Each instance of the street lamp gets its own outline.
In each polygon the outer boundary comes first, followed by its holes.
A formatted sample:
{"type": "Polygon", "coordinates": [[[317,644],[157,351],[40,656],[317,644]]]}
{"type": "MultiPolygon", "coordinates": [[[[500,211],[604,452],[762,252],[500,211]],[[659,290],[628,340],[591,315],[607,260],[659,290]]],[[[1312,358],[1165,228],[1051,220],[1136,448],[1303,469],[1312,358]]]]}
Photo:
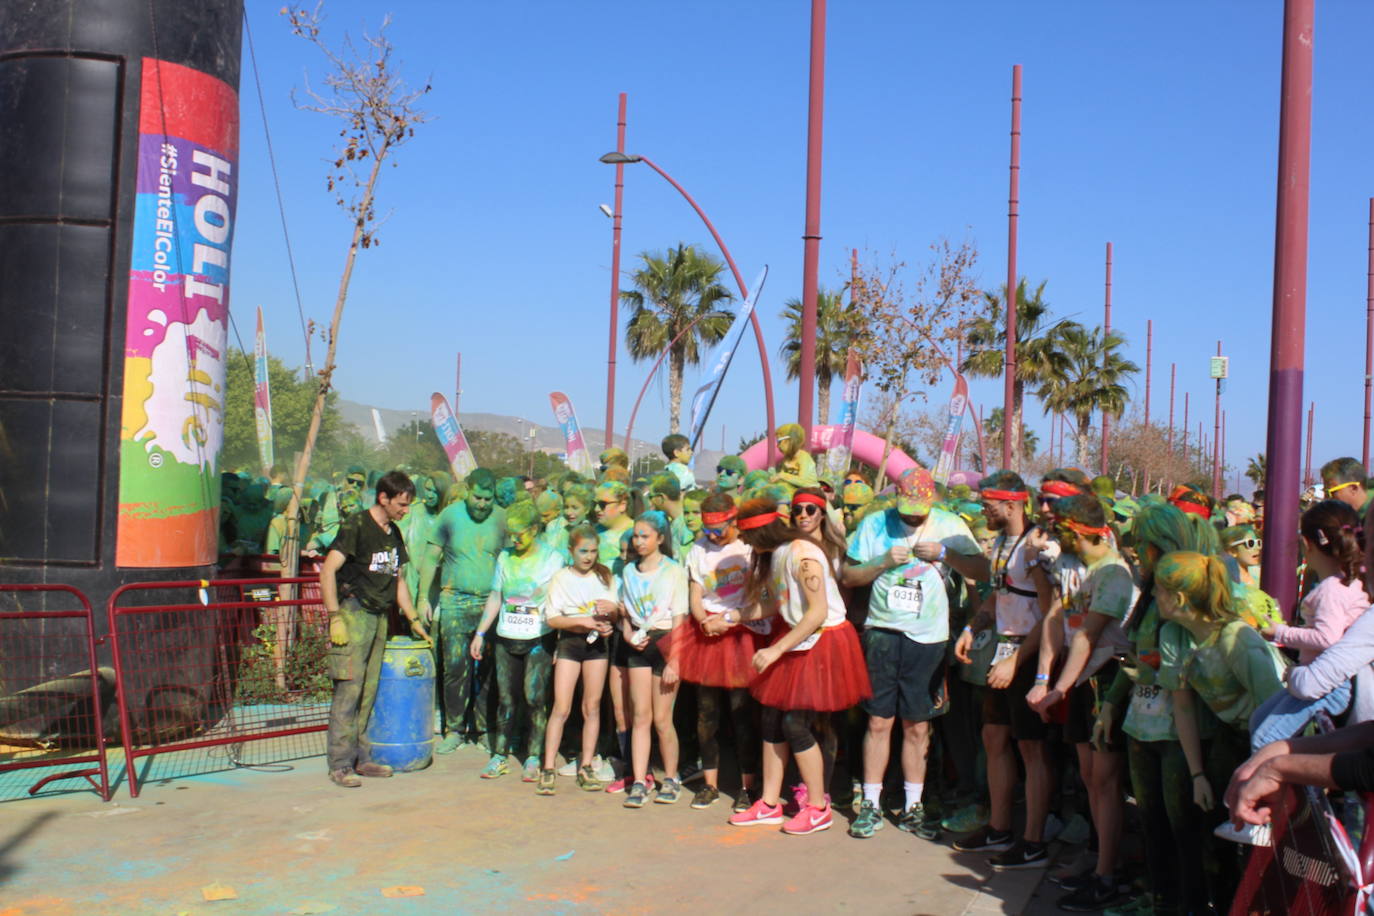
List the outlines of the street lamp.
{"type": "MultiPolygon", "coordinates": [[[[748,299],[748,290],[733,258],[716,229],[703,210],[681,185],[648,157],[613,151],[599,157],[602,163],[619,166],[641,162],[647,165],[674,187],[695,211],[710,233],[728,264],[743,301],[748,299]]],[[[767,461],[770,466],[774,464],[778,457],[776,442],[773,394],[768,354],[756,310],[750,318],[759,352],[765,397],[767,428],[767,461]]]]}

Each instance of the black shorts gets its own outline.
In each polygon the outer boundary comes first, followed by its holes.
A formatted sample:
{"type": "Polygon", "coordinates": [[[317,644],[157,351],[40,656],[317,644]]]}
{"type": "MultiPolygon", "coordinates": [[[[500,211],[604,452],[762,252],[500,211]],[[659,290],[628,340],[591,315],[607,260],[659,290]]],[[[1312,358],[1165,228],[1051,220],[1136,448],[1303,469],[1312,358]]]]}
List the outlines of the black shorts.
{"type": "Polygon", "coordinates": [[[905,721],[920,722],[930,720],[944,714],[948,707],[944,684],[946,669],[946,641],[927,644],[917,643],[900,632],[871,627],[864,632],[862,642],[873,695],[861,704],[867,714],[881,718],[898,717],[905,721]]]}
{"type": "Polygon", "coordinates": [[[580,663],[595,660],[607,660],[609,651],[608,639],[600,636],[590,643],[586,639],[588,634],[578,632],[562,631],[559,636],[557,647],[557,659],[564,659],[580,663]]]}
{"type": "Polygon", "coordinates": [[[1048,725],[1029,706],[1025,698],[1035,683],[1036,666],[1034,659],[1025,659],[1018,668],[1010,685],[1006,689],[982,688],[982,720],[984,725],[994,725],[1010,727],[1013,740],[1045,740],[1048,725]]]}
{"type": "Polygon", "coordinates": [[[636,650],[623,636],[615,643],[613,664],[617,667],[630,669],[637,668],[651,668],[655,675],[662,675],[666,667],[667,660],[663,653],[660,644],[663,638],[669,634],[671,630],[649,630],[648,635],[648,643],[643,650],[636,650]]]}
{"type": "MultiPolygon", "coordinates": [[[[1063,729],[1065,743],[1073,744],[1088,743],[1091,738],[1093,726],[1102,701],[1117,676],[1119,665],[1117,659],[1109,659],[1100,669],[1081,684],[1071,688],[1068,697],[1068,716],[1063,729]]],[[[1104,751],[1123,752],[1127,749],[1122,729],[1124,712],[1114,717],[1113,727],[1108,735],[1104,751]]]]}
{"type": "Polygon", "coordinates": [[[516,639],[495,635],[495,642],[510,655],[520,657],[527,655],[536,647],[542,647],[545,652],[551,655],[556,645],[557,632],[549,632],[538,637],[529,639],[516,639]]]}

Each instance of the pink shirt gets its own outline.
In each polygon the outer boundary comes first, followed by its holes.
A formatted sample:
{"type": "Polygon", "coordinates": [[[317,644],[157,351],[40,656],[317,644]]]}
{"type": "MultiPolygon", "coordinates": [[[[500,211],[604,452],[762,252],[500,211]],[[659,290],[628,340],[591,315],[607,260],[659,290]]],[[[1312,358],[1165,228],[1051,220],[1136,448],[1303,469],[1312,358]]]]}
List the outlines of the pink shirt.
{"type": "Polygon", "coordinates": [[[1349,627],[1369,608],[1371,603],[1358,579],[1348,585],[1343,584],[1338,576],[1329,576],[1321,581],[1303,601],[1301,608],[1305,626],[1288,626],[1280,625],[1275,628],[1274,641],[1298,650],[1300,664],[1306,665],[1312,661],[1324,650],[1337,642],[1349,627]]]}

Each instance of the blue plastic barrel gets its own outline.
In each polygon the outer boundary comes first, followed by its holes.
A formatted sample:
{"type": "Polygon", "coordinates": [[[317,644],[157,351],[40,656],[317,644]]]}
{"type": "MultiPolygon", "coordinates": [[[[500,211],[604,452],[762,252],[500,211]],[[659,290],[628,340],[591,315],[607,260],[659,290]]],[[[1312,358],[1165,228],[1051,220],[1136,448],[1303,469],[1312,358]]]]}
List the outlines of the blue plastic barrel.
{"type": "Polygon", "coordinates": [[[388,640],[384,653],[376,700],[366,732],[372,746],[371,761],[387,765],[402,773],[422,769],[431,765],[434,741],[433,718],[435,667],[430,642],[406,636],[394,636],[388,640]]]}

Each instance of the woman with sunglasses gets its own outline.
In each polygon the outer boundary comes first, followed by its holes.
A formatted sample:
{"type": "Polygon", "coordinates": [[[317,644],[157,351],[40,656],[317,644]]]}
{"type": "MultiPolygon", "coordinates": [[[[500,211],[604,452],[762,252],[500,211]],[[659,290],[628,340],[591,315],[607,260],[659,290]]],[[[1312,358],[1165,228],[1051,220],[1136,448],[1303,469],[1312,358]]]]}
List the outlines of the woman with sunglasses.
{"type": "Polygon", "coordinates": [[[598,543],[598,561],[618,575],[623,564],[621,544],[622,538],[633,526],[633,516],[628,513],[630,494],[628,485],[621,481],[607,480],[598,485],[594,492],[594,508],[598,543]]]}
{"type": "Polygon", "coordinates": [[[1240,612],[1243,619],[1258,629],[1284,622],[1281,611],[1273,598],[1260,589],[1260,556],[1262,541],[1251,524],[1240,524],[1224,529],[1221,533],[1221,542],[1225,552],[1235,560],[1239,573],[1237,597],[1243,597],[1243,607],[1240,612]]]}
{"type": "Polygon", "coordinates": [[[791,523],[799,531],[819,546],[829,558],[832,569],[837,575],[847,549],[847,544],[830,512],[830,504],[824,491],[818,487],[804,487],[794,492],[791,502],[791,523]]]}

